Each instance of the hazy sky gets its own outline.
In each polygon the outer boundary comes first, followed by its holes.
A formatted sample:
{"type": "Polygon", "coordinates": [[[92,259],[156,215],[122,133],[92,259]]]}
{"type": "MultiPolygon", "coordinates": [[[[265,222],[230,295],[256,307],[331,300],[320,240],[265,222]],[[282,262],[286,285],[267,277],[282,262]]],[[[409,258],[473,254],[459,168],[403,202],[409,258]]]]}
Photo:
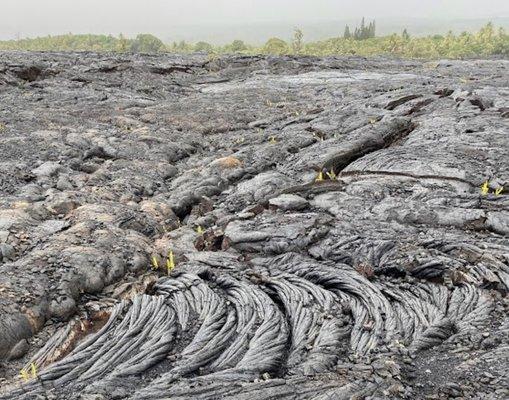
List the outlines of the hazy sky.
{"type": "Polygon", "coordinates": [[[22,37],[72,32],[77,33],[128,33],[144,32],[161,33],[176,25],[242,24],[251,22],[270,21],[292,22],[297,21],[342,20],[364,16],[372,18],[454,18],[509,17],[509,0],[333,0],[0,0],[1,9],[0,36],[5,39],[14,37],[19,33],[22,37]]]}

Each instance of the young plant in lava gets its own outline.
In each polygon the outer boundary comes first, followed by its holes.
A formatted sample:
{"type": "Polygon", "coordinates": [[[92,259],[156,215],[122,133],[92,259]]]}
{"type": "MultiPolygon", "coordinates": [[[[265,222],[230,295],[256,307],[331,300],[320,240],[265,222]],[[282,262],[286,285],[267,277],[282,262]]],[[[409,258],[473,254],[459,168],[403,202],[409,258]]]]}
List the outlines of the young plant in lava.
{"type": "Polygon", "coordinates": [[[168,254],[168,257],[166,261],[167,274],[170,275],[171,273],[175,268],[174,254],[173,251],[170,250],[168,254]]]}

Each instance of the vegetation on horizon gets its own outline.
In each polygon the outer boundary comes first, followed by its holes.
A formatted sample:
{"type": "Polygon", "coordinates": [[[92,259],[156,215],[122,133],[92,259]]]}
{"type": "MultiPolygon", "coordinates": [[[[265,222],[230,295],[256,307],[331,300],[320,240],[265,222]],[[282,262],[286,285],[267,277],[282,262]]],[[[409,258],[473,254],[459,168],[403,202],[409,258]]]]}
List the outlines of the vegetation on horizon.
{"type": "Polygon", "coordinates": [[[464,32],[458,35],[451,32],[445,35],[437,35],[422,37],[411,37],[405,29],[402,33],[379,37],[375,35],[376,26],[374,21],[366,25],[363,18],[361,25],[352,33],[348,25],[345,29],[343,36],[320,41],[306,43],[301,29],[295,29],[291,43],[279,38],[271,38],[261,47],[249,45],[240,40],[236,40],[227,45],[217,46],[201,41],[194,44],[183,41],[166,44],[152,34],[141,34],[132,40],[123,36],[74,34],[5,41],[0,41],[0,50],[53,51],[75,51],[156,53],[160,52],[179,53],[204,52],[212,54],[240,53],[250,55],[258,54],[289,55],[293,54],[319,56],[352,55],[368,56],[383,55],[390,55],[407,58],[460,58],[502,56],[509,56],[509,36],[503,28],[497,28],[489,22],[477,33],[464,32]]]}

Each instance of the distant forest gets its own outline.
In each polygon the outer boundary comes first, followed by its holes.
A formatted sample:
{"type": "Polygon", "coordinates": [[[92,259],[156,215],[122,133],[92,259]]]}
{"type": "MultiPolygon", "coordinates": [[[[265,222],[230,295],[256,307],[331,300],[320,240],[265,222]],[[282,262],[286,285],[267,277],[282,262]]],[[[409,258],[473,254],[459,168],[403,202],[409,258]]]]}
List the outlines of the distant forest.
{"type": "Polygon", "coordinates": [[[127,38],[122,35],[117,37],[110,35],[69,34],[17,40],[0,41],[0,50],[51,51],[75,51],[157,53],[161,52],[178,53],[204,52],[212,55],[229,53],[256,54],[333,56],[338,55],[358,55],[362,56],[389,55],[407,58],[464,58],[498,56],[509,57],[509,36],[503,28],[497,28],[490,22],[476,33],[465,32],[458,34],[435,35],[423,37],[412,37],[406,30],[386,36],[376,36],[376,21],[367,22],[363,19],[359,26],[355,27],[346,26],[342,36],[321,41],[307,42],[302,31],[296,27],[291,42],[278,38],[271,38],[262,46],[254,46],[240,40],[221,46],[213,45],[204,41],[189,43],[185,41],[165,43],[151,34],[141,34],[134,38],[127,38]]]}

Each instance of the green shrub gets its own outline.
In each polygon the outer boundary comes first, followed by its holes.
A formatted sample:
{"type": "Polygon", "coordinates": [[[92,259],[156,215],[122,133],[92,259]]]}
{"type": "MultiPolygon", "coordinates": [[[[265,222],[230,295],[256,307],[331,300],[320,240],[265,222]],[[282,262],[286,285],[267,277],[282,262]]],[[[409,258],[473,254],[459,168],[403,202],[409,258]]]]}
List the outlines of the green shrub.
{"type": "Polygon", "coordinates": [[[229,46],[230,50],[233,52],[241,52],[247,50],[247,47],[245,43],[241,40],[234,40],[229,46]]]}
{"type": "Polygon", "coordinates": [[[266,54],[277,55],[289,54],[290,53],[290,49],[288,45],[284,40],[277,38],[270,38],[266,43],[263,48],[262,52],[266,54]]]}
{"type": "Polygon", "coordinates": [[[198,52],[205,52],[209,53],[213,51],[213,46],[210,44],[206,42],[200,41],[194,45],[194,50],[198,52]]]}
{"type": "Polygon", "coordinates": [[[131,45],[131,51],[141,53],[155,53],[160,52],[164,48],[164,44],[161,40],[154,36],[150,34],[139,34],[136,38],[131,45]]]}

